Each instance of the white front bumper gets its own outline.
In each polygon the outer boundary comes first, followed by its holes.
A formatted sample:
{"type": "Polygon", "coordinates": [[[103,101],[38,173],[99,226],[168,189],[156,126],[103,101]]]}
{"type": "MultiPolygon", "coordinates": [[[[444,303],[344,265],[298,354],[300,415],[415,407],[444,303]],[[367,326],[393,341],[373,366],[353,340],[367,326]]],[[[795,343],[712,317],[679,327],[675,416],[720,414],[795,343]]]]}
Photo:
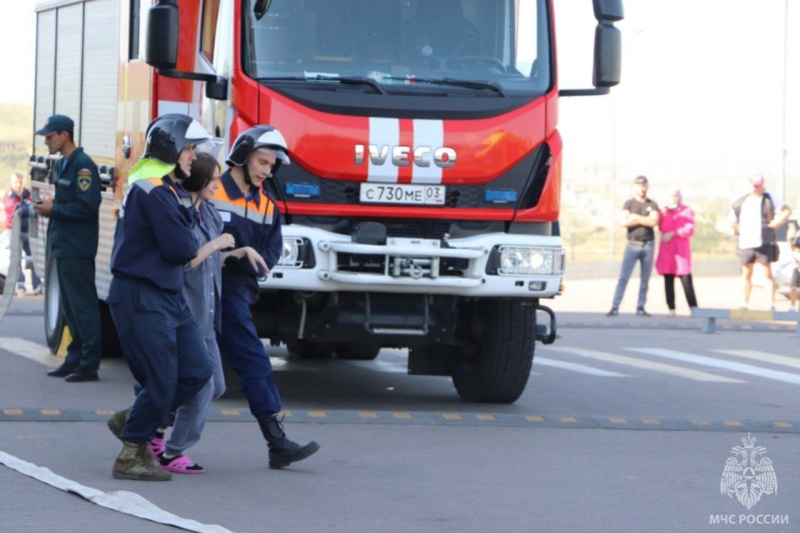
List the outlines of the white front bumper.
{"type": "Polygon", "coordinates": [[[448,248],[433,246],[431,241],[420,239],[416,244],[407,242],[381,245],[354,244],[348,236],[309,227],[292,225],[283,227],[283,238],[300,238],[310,240],[316,263],[314,268],[285,268],[277,265],[268,278],[260,283],[262,290],[291,290],[317,292],[339,292],[344,291],[436,294],[480,297],[519,297],[529,298],[553,296],[559,292],[563,269],[558,273],[527,275],[488,275],[485,270],[493,248],[499,245],[530,246],[561,251],[561,237],[494,233],[447,241],[448,248]],[[388,273],[367,273],[343,271],[337,268],[337,257],[339,253],[376,255],[393,257],[458,258],[468,260],[469,266],[462,276],[413,277],[406,275],[398,276],[388,273]]]}

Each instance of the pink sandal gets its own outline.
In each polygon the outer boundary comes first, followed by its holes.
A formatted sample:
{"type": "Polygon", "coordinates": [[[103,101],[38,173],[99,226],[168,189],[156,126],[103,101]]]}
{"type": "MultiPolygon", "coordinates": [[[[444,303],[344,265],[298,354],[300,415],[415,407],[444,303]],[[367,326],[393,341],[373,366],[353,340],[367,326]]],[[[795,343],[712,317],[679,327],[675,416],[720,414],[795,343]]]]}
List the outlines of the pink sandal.
{"type": "Polygon", "coordinates": [[[161,454],[165,451],[166,447],[164,438],[159,438],[157,437],[150,440],[147,446],[148,450],[153,458],[158,461],[161,454]]]}
{"type": "Polygon", "coordinates": [[[158,467],[162,470],[175,473],[184,474],[200,474],[204,472],[204,468],[197,464],[189,458],[183,455],[179,455],[169,460],[165,459],[162,454],[158,462],[158,467]]]}

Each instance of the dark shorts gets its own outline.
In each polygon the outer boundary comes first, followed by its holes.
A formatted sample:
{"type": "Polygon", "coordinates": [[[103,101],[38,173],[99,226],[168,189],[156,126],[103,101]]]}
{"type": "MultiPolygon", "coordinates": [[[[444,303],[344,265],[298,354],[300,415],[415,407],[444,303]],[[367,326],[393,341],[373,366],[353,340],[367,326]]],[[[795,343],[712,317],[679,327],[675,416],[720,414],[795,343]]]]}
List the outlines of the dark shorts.
{"type": "Polygon", "coordinates": [[[760,247],[744,249],[740,250],[740,258],[743,265],[751,264],[757,262],[767,265],[775,260],[773,256],[773,244],[762,244],[760,247]]]}
{"type": "Polygon", "coordinates": [[[790,284],[790,288],[799,288],[800,290],[800,269],[799,271],[796,267],[793,271],[791,280],[790,284]]]}

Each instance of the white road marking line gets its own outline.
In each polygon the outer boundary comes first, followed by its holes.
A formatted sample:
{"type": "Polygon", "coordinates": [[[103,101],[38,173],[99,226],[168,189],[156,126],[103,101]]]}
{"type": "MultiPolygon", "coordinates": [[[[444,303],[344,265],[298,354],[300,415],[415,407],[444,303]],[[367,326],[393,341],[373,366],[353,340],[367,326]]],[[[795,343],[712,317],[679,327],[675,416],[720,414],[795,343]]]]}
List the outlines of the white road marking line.
{"type": "Polygon", "coordinates": [[[786,372],[776,371],[748,364],[727,361],[668,349],[650,348],[627,348],[630,350],[681,361],[696,364],[742,373],[788,383],[800,385],[800,375],[786,372]]]}
{"type": "Polygon", "coordinates": [[[96,505],[128,515],[198,533],[233,533],[222,526],[203,524],[193,520],[182,518],[159,508],[138,494],[126,491],[116,491],[108,493],[83,485],[64,477],[55,474],[50,470],[25,461],[4,452],[0,451],[0,463],[24,475],[66,492],[73,493],[96,505]]]}
{"type": "Polygon", "coordinates": [[[548,347],[548,350],[552,350],[575,354],[585,357],[646,370],[664,373],[703,382],[734,383],[744,383],[741,380],[720,376],[677,366],[631,357],[593,350],[574,347],[548,347]]]}
{"type": "Polygon", "coordinates": [[[55,368],[59,366],[64,362],[64,358],[53,356],[46,346],[20,338],[12,337],[0,337],[0,345],[4,350],[40,363],[46,366],[55,368]]]}
{"type": "Polygon", "coordinates": [[[759,361],[768,362],[800,369],[800,358],[789,357],[756,350],[743,350],[721,349],[716,349],[711,351],[733,355],[740,357],[754,359],[759,361]]]}
{"type": "Polygon", "coordinates": [[[370,361],[363,361],[351,360],[346,362],[350,365],[386,373],[400,373],[407,374],[407,364],[404,362],[390,362],[374,360],[370,361]]]}
{"type": "Polygon", "coordinates": [[[534,356],[534,366],[539,365],[548,366],[602,377],[629,377],[628,375],[599,369],[592,367],[569,362],[561,361],[539,356],[534,356]]]}

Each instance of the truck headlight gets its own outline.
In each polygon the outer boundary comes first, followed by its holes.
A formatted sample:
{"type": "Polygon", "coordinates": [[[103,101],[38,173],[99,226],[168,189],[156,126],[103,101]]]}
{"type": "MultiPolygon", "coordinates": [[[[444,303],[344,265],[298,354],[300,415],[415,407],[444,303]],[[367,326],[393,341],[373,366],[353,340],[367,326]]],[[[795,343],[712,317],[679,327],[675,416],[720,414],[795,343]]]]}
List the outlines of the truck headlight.
{"type": "Polygon", "coordinates": [[[289,269],[310,268],[314,266],[314,259],[309,240],[298,237],[284,237],[282,243],[282,251],[277,266],[289,269]]]}
{"type": "Polygon", "coordinates": [[[503,246],[496,247],[496,274],[501,275],[559,275],[563,273],[564,268],[563,253],[562,249],[519,246],[503,246]]]}

